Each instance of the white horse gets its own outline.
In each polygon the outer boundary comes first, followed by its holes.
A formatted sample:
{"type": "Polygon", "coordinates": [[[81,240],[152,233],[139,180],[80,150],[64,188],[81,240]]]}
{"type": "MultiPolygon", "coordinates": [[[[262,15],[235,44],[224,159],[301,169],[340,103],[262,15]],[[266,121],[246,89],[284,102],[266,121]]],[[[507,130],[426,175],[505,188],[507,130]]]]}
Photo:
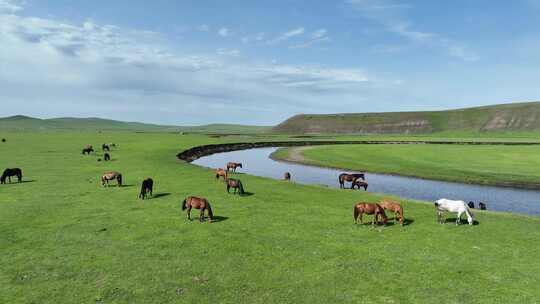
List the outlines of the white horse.
{"type": "Polygon", "coordinates": [[[469,225],[473,225],[474,219],[473,215],[466,203],[464,201],[458,200],[438,199],[440,200],[435,201],[435,206],[437,210],[437,214],[439,223],[444,223],[443,213],[444,211],[453,212],[457,213],[456,225],[459,225],[461,221],[461,216],[464,212],[466,214],[469,225]]]}

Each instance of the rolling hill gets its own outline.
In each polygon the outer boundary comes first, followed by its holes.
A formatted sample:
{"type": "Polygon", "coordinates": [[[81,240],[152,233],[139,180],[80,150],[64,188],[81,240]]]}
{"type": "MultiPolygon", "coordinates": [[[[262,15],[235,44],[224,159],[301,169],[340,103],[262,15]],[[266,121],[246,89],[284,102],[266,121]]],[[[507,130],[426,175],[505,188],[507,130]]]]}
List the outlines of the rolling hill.
{"type": "Polygon", "coordinates": [[[268,131],[271,127],[228,124],[214,124],[198,126],[175,126],[150,124],[135,122],[128,122],[97,118],[76,118],[68,117],[62,118],[42,119],[19,115],[0,118],[0,130],[7,131],[47,131],[62,130],[85,131],[124,131],[147,132],[176,132],[220,134],[234,134],[257,133],[268,131]]]}
{"type": "Polygon", "coordinates": [[[540,131],[540,102],[528,102],[526,103],[515,103],[442,111],[406,112],[371,113],[329,114],[319,114],[315,115],[309,114],[300,114],[290,118],[273,128],[273,132],[293,134],[318,133],[363,134],[424,134],[444,132],[523,132],[540,131]]]}

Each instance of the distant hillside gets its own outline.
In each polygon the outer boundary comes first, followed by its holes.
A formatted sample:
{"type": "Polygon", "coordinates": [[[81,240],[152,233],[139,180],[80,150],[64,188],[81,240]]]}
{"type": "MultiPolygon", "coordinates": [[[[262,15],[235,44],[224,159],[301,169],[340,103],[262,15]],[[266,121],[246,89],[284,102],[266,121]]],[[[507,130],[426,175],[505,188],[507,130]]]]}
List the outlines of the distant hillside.
{"type": "Polygon", "coordinates": [[[241,134],[248,133],[258,133],[270,130],[270,127],[250,126],[227,124],[217,124],[198,126],[181,126],[159,125],[134,122],[127,122],[97,118],[64,118],[42,119],[19,115],[15,116],[0,118],[0,130],[21,131],[43,131],[66,130],[91,131],[124,131],[147,132],[181,132],[204,133],[222,133],[226,134],[237,133],[241,134]]]}
{"type": "Polygon", "coordinates": [[[540,102],[530,102],[526,103],[507,104],[470,108],[444,111],[409,112],[364,113],[316,115],[303,114],[294,116],[273,128],[273,131],[280,133],[300,134],[305,133],[346,133],[369,134],[419,134],[454,131],[479,132],[511,132],[540,131],[540,102]]]}

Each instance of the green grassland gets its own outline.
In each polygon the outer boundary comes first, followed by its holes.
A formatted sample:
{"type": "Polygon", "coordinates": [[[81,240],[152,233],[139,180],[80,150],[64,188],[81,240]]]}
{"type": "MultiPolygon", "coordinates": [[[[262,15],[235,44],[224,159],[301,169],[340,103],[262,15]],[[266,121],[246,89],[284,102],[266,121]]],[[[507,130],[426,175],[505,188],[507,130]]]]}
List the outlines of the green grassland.
{"type": "Polygon", "coordinates": [[[540,300],[539,280],[540,264],[536,262],[539,255],[540,219],[536,217],[477,211],[478,226],[438,225],[432,204],[403,200],[408,225],[380,227],[353,225],[352,206],[356,201],[376,201],[382,198],[376,194],[297,184],[240,174],[236,175],[252,195],[241,197],[226,193],[223,183],[216,181],[211,171],[176,159],[176,153],[196,145],[247,140],[243,137],[214,138],[201,135],[149,134],[120,132],[84,133],[3,133],[7,143],[0,143],[0,167],[22,167],[26,183],[0,185],[0,298],[2,303],[527,303],[540,300]],[[218,221],[210,224],[188,221],[180,208],[180,201],[188,194],[208,197],[218,221]],[[118,142],[118,148],[111,150],[112,162],[96,162],[101,152],[89,156],[81,155],[80,150],[86,144],[97,146],[104,142],[118,142]],[[123,172],[125,187],[100,187],[99,176],[108,169],[123,172]],[[143,202],[137,199],[140,181],[150,175],[155,181],[154,198],[143,202]]]}
{"type": "MultiPolygon", "coordinates": [[[[386,145],[356,145],[315,147],[302,151],[304,163],[313,165],[389,174],[393,174],[441,180],[480,184],[509,186],[540,189],[540,146],[536,145],[530,146],[480,145],[386,145]]],[[[288,159],[291,149],[280,149],[272,156],[278,159],[288,159]]]]}
{"type": "Polygon", "coordinates": [[[291,117],[275,127],[273,131],[280,133],[293,134],[323,133],[338,134],[432,134],[437,133],[480,134],[501,133],[521,133],[525,134],[540,133],[540,102],[527,102],[523,103],[515,103],[442,111],[393,112],[377,113],[313,114],[302,114],[291,117]]]}

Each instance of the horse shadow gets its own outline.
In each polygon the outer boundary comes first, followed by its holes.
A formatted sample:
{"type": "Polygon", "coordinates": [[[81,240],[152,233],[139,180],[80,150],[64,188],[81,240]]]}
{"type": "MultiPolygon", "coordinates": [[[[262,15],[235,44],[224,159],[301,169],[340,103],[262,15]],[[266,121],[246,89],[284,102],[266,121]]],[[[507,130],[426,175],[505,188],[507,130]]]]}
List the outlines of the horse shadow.
{"type": "Polygon", "coordinates": [[[246,191],[242,194],[240,195],[243,196],[250,196],[254,195],[254,193],[246,191]]]}
{"type": "Polygon", "coordinates": [[[168,196],[172,194],[171,193],[165,192],[163,193],[158,193],[154,195],[150,198],[155,199],[162,197],[168,196]]]}
{"type": "MultiPolygon", "coordinates": [[[[445,222],[443,223],[450,223],[455,224],[457,218],[453,217],[455,218],[445,218],[445,222]]],[[[465,219],[461,219],[460,222],[460,224],[464,224],[468,225],[468,221],[465,219]]],[[[479,225],[479,222],[477,220],[473,220],[473,226],[478,225],[479,225]]]]}
{"type": "Polygon", "coordinates": [[[136,185],[132,184],[122,184],[124,185],[120,186],[120,188],[130,187],[134,187],[136,185]]]}
{"type": "Polygon", "coordinates": [[[220,222],[225,221],[229,218],[228,217],[220,216],[214,216],[212,220],[212,223],[216,223],[220,222]]]}
{"type": "Polygon", "coordinates": [[[14,185],[24,183],[29,183],[36,182],[36,180],[23,180],[20,182],[19,183],[16,179],[9,182],[9,180],[6,180],[5,185],[14,185]]]}

